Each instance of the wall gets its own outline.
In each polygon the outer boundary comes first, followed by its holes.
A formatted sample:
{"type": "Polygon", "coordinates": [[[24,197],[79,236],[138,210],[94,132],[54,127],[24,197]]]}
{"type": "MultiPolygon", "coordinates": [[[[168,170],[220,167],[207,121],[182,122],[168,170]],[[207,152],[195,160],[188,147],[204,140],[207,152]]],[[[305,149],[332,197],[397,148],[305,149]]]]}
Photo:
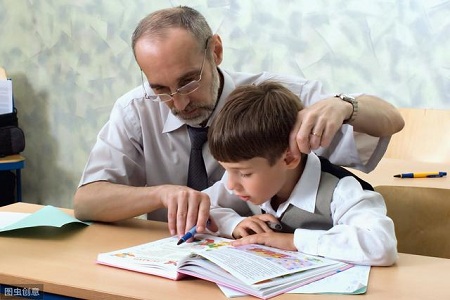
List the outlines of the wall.
{"type": "Polygon", "coordinates": [[[103,0],[90,1],[54,0],[0,0],[0,62],[13,80],[15,97],[21,125],[26,134],[26,167],[23,173],[24,200],[28,202],[71,207],[71,201],[89,152],[95,141],[97,133],[106,120],[116,98],[139,83],[139,73],[130,48],[130,36],[138,21],[148,13],[160,8],[182,4],[193,6],[205,14],[213,29],[221,35],[225,46],[225,57],[222,66],[230,69],[252,72],[267,70],[292,74],[322,81],[327,89],[334,92],[363,92],[376,94],[400,107],[450,108],[450,40],[447,35],[450,30],[450,1],[425,0],[399,1],[346,0],[326,1],[263,0],[247,1],[194,0],[186,1],[103,0]]]}

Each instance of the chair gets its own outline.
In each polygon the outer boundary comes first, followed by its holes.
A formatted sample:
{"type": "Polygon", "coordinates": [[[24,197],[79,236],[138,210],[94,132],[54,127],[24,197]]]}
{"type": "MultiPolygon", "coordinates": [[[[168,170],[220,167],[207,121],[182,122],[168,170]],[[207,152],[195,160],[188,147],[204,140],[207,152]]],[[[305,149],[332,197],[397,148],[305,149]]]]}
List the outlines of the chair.
{"type": "Polygon", "coordinates": [[[384,157],[389,158],[427,162],[450,163],[450,129],[450,110],[410,108],[398,108],[405,121],[405,125],[403,130],[393,135],[390,142],[384,157]]]}
{"type": "Polygon", "coordinates": [[[25,165],[25,159],[23,156],[19,155],[11,155],[9,156],[1,157],[0,160],[0,171],[15,171],[16,177],[16,198],[18,202],[22,202],[22,192],[21,173],[21,169],[23,169],[25,165]]]}
{"type": "Polygon", "coordinates": [[[385,200],[387,208],[387,214],[394,222],[398,245],[398,252],[446,258],[450,258],[450,189],[415,187],[393,186],[378,186],[374,189],[383,196],[385,200]]]}

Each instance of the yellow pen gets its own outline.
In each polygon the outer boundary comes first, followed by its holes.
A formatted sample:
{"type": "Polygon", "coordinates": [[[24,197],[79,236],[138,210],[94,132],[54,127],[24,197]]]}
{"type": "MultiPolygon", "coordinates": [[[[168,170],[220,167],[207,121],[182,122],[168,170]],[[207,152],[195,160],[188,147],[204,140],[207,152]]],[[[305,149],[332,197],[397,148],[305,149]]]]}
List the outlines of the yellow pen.
{"type": "Polygon", "coordinates": [[[447,175],[447,172],[444,172],[440,171],[438,172],[425,172],[407,173],[403,173],[395,175],[394,176],[394,177],[399,178],[436,178],[443,177],[447,175]]]}

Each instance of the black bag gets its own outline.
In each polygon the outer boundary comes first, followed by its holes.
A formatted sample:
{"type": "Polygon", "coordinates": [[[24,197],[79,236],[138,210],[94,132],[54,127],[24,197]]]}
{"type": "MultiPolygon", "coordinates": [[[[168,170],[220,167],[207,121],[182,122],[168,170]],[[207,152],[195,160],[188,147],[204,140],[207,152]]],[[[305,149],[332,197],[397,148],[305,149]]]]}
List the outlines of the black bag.
{"type": "Polygon", "coordinates": [[[25,137],[22,129],[18,127],[17,109],[13,109],[15,110],[11,113],[3,114],[0,115],[0,157],[21,153],[25,148],[25,137]]]}
{"type": "Polygon", "coordinates": [[[13,112],[4,114],[0,114],[0,129],[1,127],[12,126],[16,126],[17,128],[18,124],[17,110],[18,109],[14,108],[13,112]]]}

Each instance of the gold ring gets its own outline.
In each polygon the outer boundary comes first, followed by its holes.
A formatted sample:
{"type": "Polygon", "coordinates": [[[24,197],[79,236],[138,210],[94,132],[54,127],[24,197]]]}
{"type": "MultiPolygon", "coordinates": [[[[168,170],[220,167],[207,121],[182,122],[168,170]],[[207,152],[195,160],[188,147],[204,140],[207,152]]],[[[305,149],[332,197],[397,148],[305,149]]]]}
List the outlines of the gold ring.
{"type": "Polygon", "coordinates": [[[311,133],[311,134],[320,138],[321,136],[321,134],[314,132],[311,133]]]}

